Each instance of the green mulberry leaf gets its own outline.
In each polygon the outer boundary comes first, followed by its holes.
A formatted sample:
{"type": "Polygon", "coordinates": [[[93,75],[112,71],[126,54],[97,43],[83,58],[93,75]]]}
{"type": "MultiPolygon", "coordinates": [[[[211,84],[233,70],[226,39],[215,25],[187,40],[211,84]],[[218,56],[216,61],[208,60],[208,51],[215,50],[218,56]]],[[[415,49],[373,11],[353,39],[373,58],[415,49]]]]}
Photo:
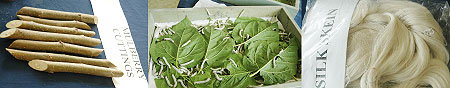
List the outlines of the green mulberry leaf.
{"type": "Polygon", "coordinates": [[[208,65],[212,67],[216,67],[223,66],[225,62],[226,62],[228,57],[232,52],[232,48],[234,44],[232,39],[230,38],[226,38],[226,33],[220,30],[214,30],[216,29],[212,30],[209,40],[208,46],[205,57],[207,60],[208,65]]]}
{"type": "Polygon", "coordinates": [[[297,71],[298,55],[298,46],[297,41],[295,38],[291,38],[293,39],[290,39],[291,43],[284,51],[280,52],[277,56],[279,56],[275,61],[275,63],[273,63],[273,60],[270,61],[261,69],[260,74],[264,79],[264,84],[270,84],[283,83],[293,78],[297,71]]]}
{"type": "Polygon", "coordinates": [[[160,58],[165,57],[169,63],[175,64],[175,66],[179,66],[181,64],[185,64],[185,67],[190,68],[194,67],[196,65],[201,62],[203,57],[204,57],[205,51],[207,47],[205,46],[207,45],[205,40],[199,32],[197,32],[197,29],[191,26],[191,23],[187,17],[177,24],[171,27],[175,33],[170,37],[172,41],[167,40],[163,40],[160,42],[153,43],[151,46],[150,55],[151,53],[152,58],[160,58]]]}

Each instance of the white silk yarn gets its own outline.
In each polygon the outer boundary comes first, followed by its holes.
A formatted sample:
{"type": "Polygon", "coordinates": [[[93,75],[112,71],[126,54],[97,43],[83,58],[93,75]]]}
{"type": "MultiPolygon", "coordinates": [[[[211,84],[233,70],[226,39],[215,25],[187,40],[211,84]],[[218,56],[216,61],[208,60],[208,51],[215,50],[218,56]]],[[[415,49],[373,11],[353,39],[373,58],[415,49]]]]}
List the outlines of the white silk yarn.
{"type": "Polygon", "coordinates": [[[417,3],[405,0],[360,0],[353,14],[350,26],[347,51],[346,80],[346,88],[413,88],[430,86],[434,88],[450,88],[450,72],[446,65],[448,64],[449,58],[448,52],[445,47],[445,39],[443,36],[442,29],[434,19],[431,13],[424,7],[417,3]]]}

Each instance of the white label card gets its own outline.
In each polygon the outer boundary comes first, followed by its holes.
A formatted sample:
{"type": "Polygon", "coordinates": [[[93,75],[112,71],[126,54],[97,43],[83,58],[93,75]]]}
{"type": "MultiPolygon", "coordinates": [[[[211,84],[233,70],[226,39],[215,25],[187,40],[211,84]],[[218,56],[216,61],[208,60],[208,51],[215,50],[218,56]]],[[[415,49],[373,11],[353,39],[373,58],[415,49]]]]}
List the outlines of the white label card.
{"type": "Polygon", "coordinates": [[[120,4],[119,0],[91,0],[92,7],[93,9],[94,15],[98,17],[98,22],[97,26],[104,50],[106,58],[118,67],[116,68],[120,70],[125,74],[121,77],[113,77],[112,80],[116,88],[148,88],[148,84],[142,67],[140,61],[130,30],[127,21],[120,4]]]}
{"type": "Polygon", "coordinates": [[[317,0],[315,4],[311,9],[306,18],[306,22],[303,27],[302,46],[302,82],[303,88],[345,88],[345,79],[346,54],[348,34],[351,19],[353,12],[358,0],[317,0]]]}

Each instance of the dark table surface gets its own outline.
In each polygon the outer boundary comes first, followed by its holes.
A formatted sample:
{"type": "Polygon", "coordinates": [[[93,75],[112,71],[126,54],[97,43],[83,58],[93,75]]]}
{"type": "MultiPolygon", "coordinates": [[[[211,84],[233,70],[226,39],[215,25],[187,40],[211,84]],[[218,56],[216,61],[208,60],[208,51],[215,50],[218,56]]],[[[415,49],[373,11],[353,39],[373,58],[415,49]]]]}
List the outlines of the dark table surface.
{"type": "MultiPolygon", "coordinates": [[[[109,88],[114,87],[114,85],[111,78],[71,73],[57,73],[51,74],[44,72],[37,71],[29,67],[26,61],[21,61],[13,58],[5,49],[15,40],[11,39],[0,39],[0,88],[73,88],[109,88]]],[[[8,29],[4,26],[8,21],[19,19],[14,15],[21,7],[28,6],[56,10],[73,12],[77,12],[89,14],[93,14],[92,7],[89,0],[13,0],[11,3],[7,0],[0,0],[0,32],[7,30],[8,29]]],[[[147,30],[148,22],[147,9],[148,7],[147,0],[121,0],[121,4],[131,30],[134,41],[136,45],[140,60],[145,72],[146,76],[148,75],[147,50],[147,30]]],[[[96,33],[95,38],[99,38],[99,37],[96,25],[90,25],[96,33]]],[[[105,58],[104,52],[96,58],[105,58]]],[[[102,48],[101,44],[95,48],[102,48]]]]}

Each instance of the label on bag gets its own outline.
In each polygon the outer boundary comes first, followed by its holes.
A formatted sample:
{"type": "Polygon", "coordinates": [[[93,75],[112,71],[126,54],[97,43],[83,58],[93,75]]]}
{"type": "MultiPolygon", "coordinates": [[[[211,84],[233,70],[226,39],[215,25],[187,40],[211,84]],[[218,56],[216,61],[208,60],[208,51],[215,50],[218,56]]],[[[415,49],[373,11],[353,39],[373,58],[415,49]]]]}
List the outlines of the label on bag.
{"type": "Polygon", "coordinates": [[[351,19],[353,12],[358,0],[317,0],[315,4],[308,13],[306,18],[306,22],[303,26],[303,32],[301,49],[302,57],[302,88],[345,88],[345,79],[346,54],[348,34],[351,19]]]}
{"type": "Polygon", "coordinates": [[[120,4],[119,0],[90,0],[93,8],[94,15],[98,17],[98,22],[97,26],[104,50],[105,54],[107,60],[111,61],[115,66],[116,64],[116,69],[120,70],[125,74],[121,77],[113,77],[112,80],[116,88],[148,88],[147,80],[140,62],[139,56],[136,49],[129,27],[127,21],[120,4]]]}

